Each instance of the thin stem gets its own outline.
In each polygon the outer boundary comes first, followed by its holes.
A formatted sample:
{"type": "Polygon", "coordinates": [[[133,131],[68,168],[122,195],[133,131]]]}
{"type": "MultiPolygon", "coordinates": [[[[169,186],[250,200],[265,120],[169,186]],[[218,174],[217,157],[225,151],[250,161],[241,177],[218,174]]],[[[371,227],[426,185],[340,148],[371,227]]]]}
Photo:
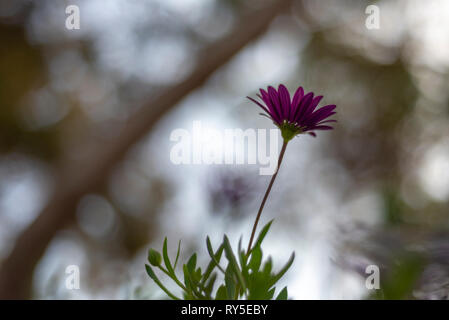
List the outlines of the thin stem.
{"type": "Polygon", "coordinates": [[[247,256],[250,256],[249,255],[254,238],[258,223],[262,212],[266,201],[271,190],[273,184],[275,180],[281,164],[283,159],[284,155],[287,145],[288,142],[284,140],[281,151],[279,155],[277,167],[276,171],[273,175],[266,191],[263,199],[257,214],[252,231],[250,239],[247,250],[247,256]]]}
{"type": "Polygon", "coordinates": [[[168,272],[168,270],[167,270],[161,266],[158,266],[160,270],[164,272],[166,274],[172,279],[174,280],[176,284],[181,287],[181,288],[187,292],[188,292],[187,288],[182,284],[176,276],[176,274],[173,274],[173,275],[168,272]]]}

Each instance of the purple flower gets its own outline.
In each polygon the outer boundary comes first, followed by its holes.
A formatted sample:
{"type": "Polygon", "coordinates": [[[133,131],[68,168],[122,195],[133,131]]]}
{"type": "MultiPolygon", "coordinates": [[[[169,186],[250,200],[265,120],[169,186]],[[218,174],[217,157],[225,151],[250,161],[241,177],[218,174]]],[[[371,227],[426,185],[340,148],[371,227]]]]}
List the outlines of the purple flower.
{"type": "Polygon", "coordinates": [[[263,101],[264,105],[250,97],[246,97],[263,109],[267,113],[262,115],[269,117],[280,130],[285,141],[289,141],[295,136],[302,133],[307,133],[315,137],[315,130],[330,130],[334,128],[327,124],[337,120],[325,120],[329,117],[335,114],[336,105],[329,105],[316,109],[323,96],[318,96],[314,97],[313,91],[305,94],[303,88],[299,87],[291,99],[287,89],[282,83],[277,90],[270,85],[267,91],[260,89],[260,94],[256,95],[263,101]]]}

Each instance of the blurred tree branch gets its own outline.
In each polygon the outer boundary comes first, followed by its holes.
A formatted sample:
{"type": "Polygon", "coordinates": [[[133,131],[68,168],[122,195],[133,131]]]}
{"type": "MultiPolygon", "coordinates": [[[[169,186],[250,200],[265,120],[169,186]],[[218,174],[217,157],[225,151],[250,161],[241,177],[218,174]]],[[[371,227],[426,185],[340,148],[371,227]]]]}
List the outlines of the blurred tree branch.
{"type": "Polygon", "coordinates": [[[205,82],[211,74],[226,63],[247,44],[262,34],[274,18],[291,4],[291,0],[275,1],[271,4],[261,9],[243,16],[230,34],[212,44],[201,52],[198,58],[199,63],[190,76],[180,83],[166,89],[158,96],[144,104],[128,121],[127,125],[113,143],[99,146],[96,154],[91,155],[86,163],[78,163],[61,166],[56,181],[56,190],[47,205],[33,223],[19,235],[9,256],[3,261],[0,271],[0,299],[23,299],[30,298],[33,270],[54,236],[59,230],[73,221],[78,200],[85,194],[94,190],[102,185],[111,171],[126,153],[128,149],[141,139],[158,120],[175,106],[182,98],[205,82]]]}

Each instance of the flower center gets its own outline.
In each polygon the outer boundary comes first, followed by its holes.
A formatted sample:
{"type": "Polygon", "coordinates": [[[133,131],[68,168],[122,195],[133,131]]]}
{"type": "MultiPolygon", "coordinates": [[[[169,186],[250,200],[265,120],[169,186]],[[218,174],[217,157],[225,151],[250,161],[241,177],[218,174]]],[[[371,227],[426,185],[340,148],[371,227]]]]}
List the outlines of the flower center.
{"type": "Polygon", "coordinates": [[[284,122],[279,126],[283,139],[287,142],[289,141],[297,135],[303,132],[302,128],[297,125],[299,124],[287,122],[285,119],[284,122]]]}

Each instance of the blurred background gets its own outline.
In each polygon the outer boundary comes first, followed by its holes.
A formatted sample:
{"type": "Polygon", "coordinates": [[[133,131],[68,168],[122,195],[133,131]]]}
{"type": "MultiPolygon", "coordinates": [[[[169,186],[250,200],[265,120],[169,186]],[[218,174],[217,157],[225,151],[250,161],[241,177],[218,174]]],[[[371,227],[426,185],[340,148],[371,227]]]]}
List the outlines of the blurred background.
{"type": "Polygon", "coordinates": [[[293,299],[366,299],[375,293],[365,287],[366,267],[375,263],[381,270],[380,282],[386,289],[380,298],[448,299],[449,287],[449,2],[445,0],[334,1],[202,0],[39,0],[4,0],[0,2],[0,222],[0,298],[45,299],[157,299],[164,296],[145,273],[144,265],[149,247],[160,248],[165,235],[169,240],[169,252],[174,256],[178,240],[183,240],[181,261],[197,250],[201,263],[206,264],[205,235],[217,244],[225,232],[236,245],[240,234],[246,244],[255,215],[270,177],[259,175],[259,165],[174,165],[170,160],[170,133],[179,127],[191,131],[193,120],[220,131],[229,128],[273,128],[272,122],[258,115],[260,109],[244,98],[255,95],[259,88],[283,83],[292,91],[299,86],[324,96],[322,105],[337,104],[337,124],[332,132],[318,132],[318,138],[302,135],[291,142],[260,223],[276,218],[263,248],[279,268],[294,250],[297,258],[282,282],[293,299]],[[74,264],[80,269],[80,290],[66,289],[66,267],[74,264]],[[80,13],[80,29],[68,30],[66,24],[68,5],[78,5],[80,13]],[[366,7],[373,4],[379,8],[379,29],[368,29],[366,7]]]}

